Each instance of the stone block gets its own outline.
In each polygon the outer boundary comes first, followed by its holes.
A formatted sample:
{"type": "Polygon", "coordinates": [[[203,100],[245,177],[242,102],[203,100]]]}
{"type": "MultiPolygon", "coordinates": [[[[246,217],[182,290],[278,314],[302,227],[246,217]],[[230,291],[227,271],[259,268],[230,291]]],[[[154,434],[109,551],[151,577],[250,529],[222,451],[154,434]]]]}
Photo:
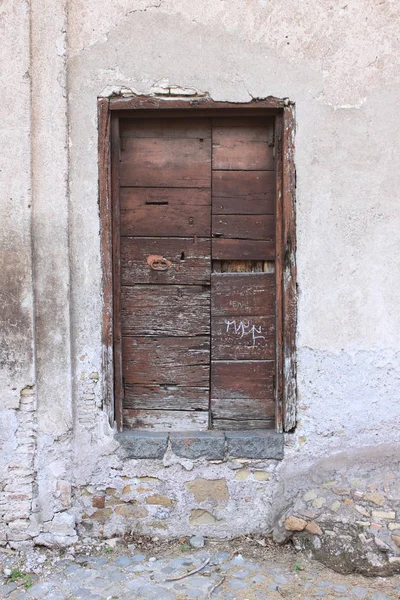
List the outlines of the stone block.
{"type": "Polygon", "coordinates": [[[229,497],[229,493],[226,481],[223,479],[218,479],[210,480],[202,478],[198,478],[193,480],[192,480],[185,483],[186,488],[194,495],[196,501],[201,502],[207,501],[216,504],[221,504],[225,505],[228,501],[229,497]]]}
{"type": "Polygon", "coordinates": [[[204,432],[176,432],[170,433],[171,450],[175,455],[193,460],[202,457],[209,459],[223,459],[225,447],[225,436],[223,432],[219,431],[208,431],[204,432]]]}
{"type": "Polygon", "coordinates": [[[158,432],[136,431],[126,431],[116,435],[115,438],[120,444],[126,458],[147,459],[162,459],[167,448],[168,437],[168,433],[158,432]]]}
{"type": "Polygon", "coordinates": [[[249,431],[226,431],[225,435],[227,443],[227,454],[233,457],[262,459],[283,459],[284,451],[284,435],[268,429],[264,431],[257,430],[249,431]]]}

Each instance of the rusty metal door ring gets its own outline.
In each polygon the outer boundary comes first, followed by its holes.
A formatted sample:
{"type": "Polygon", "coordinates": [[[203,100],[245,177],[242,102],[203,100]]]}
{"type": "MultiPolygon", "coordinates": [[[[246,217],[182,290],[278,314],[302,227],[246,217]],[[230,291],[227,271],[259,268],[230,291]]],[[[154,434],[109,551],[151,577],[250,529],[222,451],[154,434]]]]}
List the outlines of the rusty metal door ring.
{"type": "Polygon", "coordinates": [[[147,258],[147,263],[150,267],[152,270],[159,271],[164,271],[168,270],[172,263],[172,262],[160,255],[149,255],[147,258]]]}

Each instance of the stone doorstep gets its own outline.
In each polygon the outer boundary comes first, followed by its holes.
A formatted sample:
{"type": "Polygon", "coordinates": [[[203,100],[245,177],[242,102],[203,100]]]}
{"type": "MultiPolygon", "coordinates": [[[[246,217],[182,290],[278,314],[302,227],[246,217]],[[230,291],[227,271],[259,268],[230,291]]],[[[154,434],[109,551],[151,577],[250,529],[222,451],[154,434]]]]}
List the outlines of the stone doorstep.
{"type": "Polygon", "coordinates": [[[221,431],[177,432],[157,432],[130,430],[115,434],[115,438],[120,444],[124,452],[125,458],[146,459],[162,459],[170,441],[172,452],[178,456],[190,459],[204,458],[212,460],[222,460],[230,458],[275,459],[283,459],[284,451],[284,434],[269,430],[221,431]]]}

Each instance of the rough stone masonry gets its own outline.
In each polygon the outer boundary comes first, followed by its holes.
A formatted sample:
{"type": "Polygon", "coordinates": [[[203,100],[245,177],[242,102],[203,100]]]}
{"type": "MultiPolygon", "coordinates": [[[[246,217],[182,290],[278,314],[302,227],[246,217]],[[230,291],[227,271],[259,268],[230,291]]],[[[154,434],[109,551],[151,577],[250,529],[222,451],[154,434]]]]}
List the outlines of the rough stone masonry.
{"type": "Polygon", "coordinates": [[[0,544],[20,549],[37,544],[67,546],[81,537],[115,536],[130,531],[173,537],[195,533],[222,538],[253,532],[269,532],[284,514],[306,521],[305,529],[294,535],[300,545],[317,548],[321,536],[357,534],[362,548],[379,546],[375,538],[381,539],[385,565],[398,565],[399,507],[398,497],[399,443],[400,315],[397,292],[400,270],[399,188],[398,149],[400,140],[398,27],[400,7],[395,0],[315,3],[271,0],[232,1],[122,0],[118,2],[63,0],[4,1],[1,8],[3,41],[1,124],[0,220],[2,284],[1,288],[0,423],[0,544]],[[298,381],[297,428],[285,436],[283,455],[266,459],[229,454],[226,440],[221,458],[180,456],[169,438],[159,458],[130,458],[103,410],[104,394],[103,351],[101,335],[102,299],[98,195],[97,98],[113,94],[164,94],[164,90],[178,94],[208,93],[215,101],[245,102],[268,96],[290,99],[296,105],[296,193],[298,292],[297,366],[298,381]],[[366,489],[371,479],[381,481],[381,473],[390,473],[388,488],[366,489]],[[346,532],[338,532],[336,516],[346,511],[346,532]],[[311,521],[316,524],[310,542],[303,532],[311,521]],[[370,494],[383,494],[382,506],[367,498],[370,494]],[[340,486],[351,491],[332,497],[340,486]]]}

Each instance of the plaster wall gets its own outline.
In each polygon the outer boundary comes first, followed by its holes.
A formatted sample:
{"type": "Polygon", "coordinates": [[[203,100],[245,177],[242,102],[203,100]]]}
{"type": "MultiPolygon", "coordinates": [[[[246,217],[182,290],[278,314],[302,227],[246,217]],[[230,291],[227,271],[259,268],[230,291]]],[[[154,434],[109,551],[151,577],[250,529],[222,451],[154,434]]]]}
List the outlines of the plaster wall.
{"type": "MultiPolygon", "coordinates": [[[[129,530],[167,535],[182,535],[199,530],[210,535],[227,536],[270,528],[274,518],[314,471],[322,480],[328,468],[326,459],[343,452],[357,469],[358,455],[368,453],[370,464],[382,464],[382,443],[393,452],[399,442],[400,322],[397,287],[400,275],[400,236],[398,147],[400,142],[399,93],[399,6],[395,1],[355,0],[348,4],[263,0],[238,1],[142,0],[48,2],[33,0],[30,7],[6,2],[2,8],[9,36],[3,93],[11,81],[16,83],[3,120],[6,145],[15,148],[0,176],[6,191],[1,200],[4,257],[10,273],[4,304],[19,317],[5,329],[8,346],[1,377],[4,465],[8,465],[16,448],[21,389],[36,384],[38,405],[32,403],[34,468],[30,514],[35,514],[36,529],[24,536],[44,544],[73,542],[76,531],[88,535],[111,535],[129,530]],[[296,104],[298,319],[298,428],[286,437],[285,459],[280,461],[214,463],[182,460],[169,454],[163,461],[124,460],[103,410],[101,320],[102,294],[98,202],[97,97],[125,90],[146,94],[169,84],[205,91],[215,100],[243,102],[269,95],[288,98],[296,104]],[[200,479],[221,482],[196,495],[186,483],[200,479]],[[35,291],[36,328],[33,334],[32,279],[35,291]],[[32,194],[33,222],[27,205],[32,194]],[[15,193],[11,203],[8,192],[11,184],[15,193]]],[[[199,481],[193,489],[210,486],[199,481]]]]}

